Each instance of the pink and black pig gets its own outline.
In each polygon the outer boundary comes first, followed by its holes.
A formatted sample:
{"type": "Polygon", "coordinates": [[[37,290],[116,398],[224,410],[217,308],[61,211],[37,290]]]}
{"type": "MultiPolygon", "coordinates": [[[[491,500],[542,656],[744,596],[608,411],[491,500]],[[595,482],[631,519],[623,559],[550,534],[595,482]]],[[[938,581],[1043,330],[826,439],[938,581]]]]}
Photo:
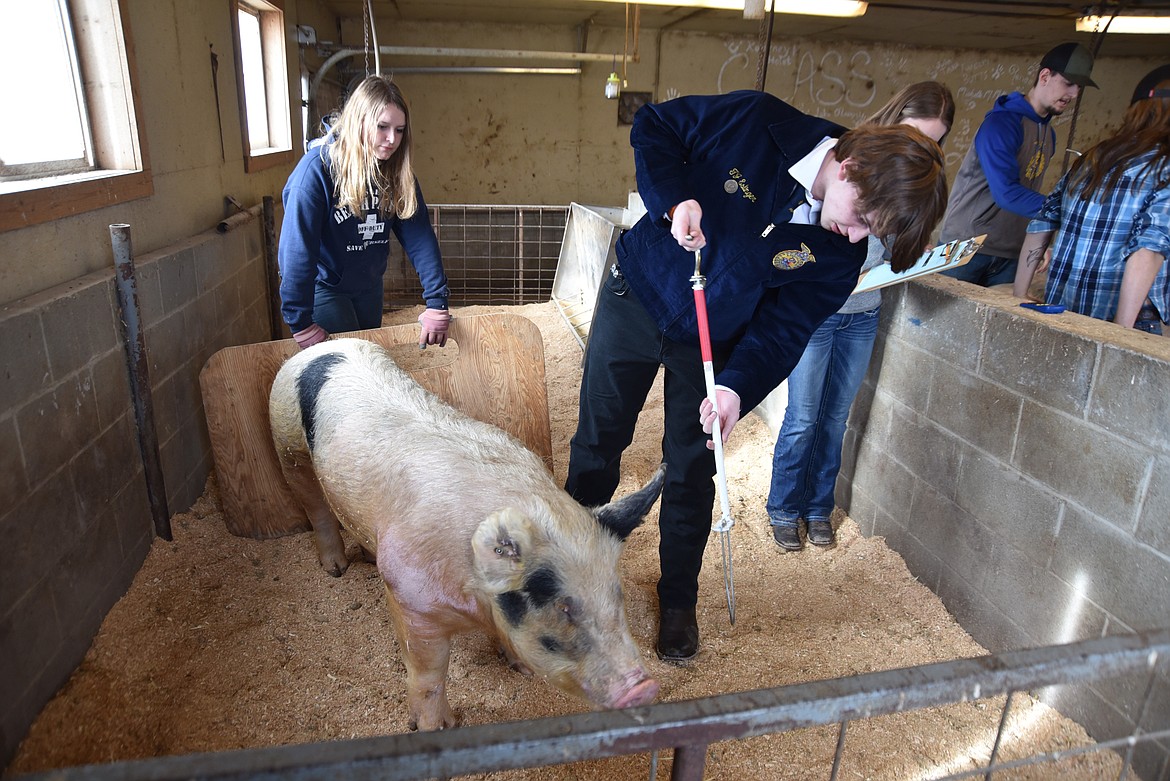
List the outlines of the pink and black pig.
{"type": "Polygon", "coordinates": [[[379,345],[360,339],[333,339],[297,353],[278,371],[270,395],[270,425],[285,479],[311,522],[322,568],[338,577],[348,568],[339,521],[376,560],[408,674],[407,691],[410,728],[440,729],[457,724],[445,693],[451,640],[455,634],[479,630],[493,634],[510,663],[604,709],[649,704],[657,694],[659,684],[649,677],[627,627],[618,565],[625,538],[639,525],[661,492],[665,466],[640,490],[599,508],[585,509],[554,483],[541,459],[496,426],[470,419],[418,385],[379,345]]]}

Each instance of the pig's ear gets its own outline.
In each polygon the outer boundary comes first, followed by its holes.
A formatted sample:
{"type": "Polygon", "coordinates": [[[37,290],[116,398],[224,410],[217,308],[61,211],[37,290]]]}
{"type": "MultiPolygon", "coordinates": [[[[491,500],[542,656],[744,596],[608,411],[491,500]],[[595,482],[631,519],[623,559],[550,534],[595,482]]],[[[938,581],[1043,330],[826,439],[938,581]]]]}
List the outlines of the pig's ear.
{"type": "Polygon", "coordinates": [[[666,471],[666,464],[660,464],[656,472],[643,488],[616,501],[595,509],[594,514],[601,525],[621,540],[625,540],[634,529],[638,527],[661,493],[666,471]]]}
{"type": "Polygon", "coordinates": [[[524,557],[528,555],[533,535],[533,522],[526,515],[512,508],[506,508],[492,514],[480,524],[473,535],[472,544],[475,570],[482,584],[491,592],[503,592],[520,588],[522,582],[524,557]]]}

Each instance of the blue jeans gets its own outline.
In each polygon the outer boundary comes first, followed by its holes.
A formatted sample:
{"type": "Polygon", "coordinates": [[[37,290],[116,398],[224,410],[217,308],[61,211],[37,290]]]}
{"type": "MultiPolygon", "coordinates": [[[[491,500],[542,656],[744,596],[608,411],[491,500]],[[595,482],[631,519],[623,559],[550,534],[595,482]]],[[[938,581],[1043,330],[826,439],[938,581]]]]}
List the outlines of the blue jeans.
{"type": "Polygon", "coordinates": [[[977,253],[965,264],[956,268],[938,272],[944,275],[986,287],[1006,283],[1014,283],[1018,259],[1000,257],[982,253],[977,253]]]}
{"type": "Polygon", "coordinates": [[[382,327],[383,292],[380,285],[359,294],[344,294],[318,283],[315,287],[314,298],[313,321],[331,334],[382,327]]]}
{"type": "Polygon", "coordinates": [[[799,362],[788,378],[788,402],[782,426],[774,450],[772,483],[766,507],[772,525],[796,525],[800,518],[810,521],[828,521],[835,506],[835,485],[841,462],[842,442],[850,409],[867,369],[877,331],[880,307],[866,312],[851,314],[835,314],[828,318],[812,336],[799,362]]]}
{"type": "Polygon", "coordinates": [[[1134,324],[1134,329],[1161,336],[1163,332],[1161,316],[1155,306],[1147,299],[1147,300],[1140,309],[1134,324]]]}

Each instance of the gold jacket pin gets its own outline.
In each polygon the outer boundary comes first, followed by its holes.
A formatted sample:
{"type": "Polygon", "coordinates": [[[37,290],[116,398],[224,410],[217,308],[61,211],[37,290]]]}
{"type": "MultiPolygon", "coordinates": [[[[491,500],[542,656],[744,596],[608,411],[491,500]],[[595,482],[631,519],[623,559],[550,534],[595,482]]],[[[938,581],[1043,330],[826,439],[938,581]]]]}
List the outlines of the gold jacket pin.
{"type": "Polygon", "coordinates": [[[784,270],[792,270],[797,269],[808,263],[815,263],[816,259],[809,247],[802,242],[799,250],[792,249],[779,252],[773,257],[772,262],[777,269],[784,270]]]}

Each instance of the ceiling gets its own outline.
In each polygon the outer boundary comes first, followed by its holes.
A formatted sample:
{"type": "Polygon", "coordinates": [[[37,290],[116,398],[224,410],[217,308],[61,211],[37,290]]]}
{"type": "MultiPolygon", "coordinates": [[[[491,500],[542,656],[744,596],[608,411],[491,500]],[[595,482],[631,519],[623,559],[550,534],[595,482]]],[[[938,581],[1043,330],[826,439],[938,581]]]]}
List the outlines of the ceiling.
{"type": "MultiPolygon", "coordinates": [[[[860,18],[848,19],[776,14],[772,36],[878,42],[951,48],[1042,52],[1063,41],[1077,40],[1090,47],[1096,44],[1091,34],[1074,32],[1074,19],[1095,7],[1090,4],[1043,0],[1018,2],[1002,0],[869,0],[868,12],[860,18]]],[[[623,28],[626,23],[626,5],[588,0],[370,0],[379,29],[397,22],[445,22],[531,24],[574,27],[590,25],[623,28]]],[[[744,19],[735,11],[697,10],[675,6],[641,5],[640,22],[642,30],[671,30],[756,36],[761,32],[761,22],[744,19]]],[[[1170,62],[1170,35],[1139,35],[1107,34],[1100,43],[1098,56],[1146,56],[1170,62]]],[[[1170,0],[1136,0],[1109,5],[1126,11],[1170,14],[1170,0]]],[[[321,0],[338,17],[361,19],[365,0],[321,0]]],[[[1103,4],[1096,4],[1097,12],[1104,12],[1103,4]]]]}

